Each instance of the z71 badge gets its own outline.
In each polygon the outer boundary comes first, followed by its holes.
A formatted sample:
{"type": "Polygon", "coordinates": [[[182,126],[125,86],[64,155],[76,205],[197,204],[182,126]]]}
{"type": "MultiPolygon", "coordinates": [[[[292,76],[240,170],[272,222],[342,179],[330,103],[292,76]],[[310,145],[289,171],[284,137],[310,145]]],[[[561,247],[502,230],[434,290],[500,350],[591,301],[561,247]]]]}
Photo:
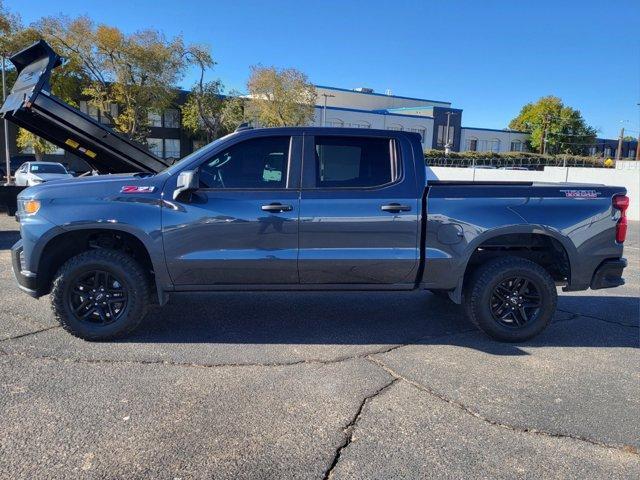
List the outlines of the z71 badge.
{"type": "Polygon", "coordinates": [[[150,193],[154,192],[155,188],[154,186],[144,186],[126,185],[121,188],[121,193],[129,193],[127,194],[136,193],[150,193]]]}
{"type": "Polygon", "coordinates": [[[561,190],[565,195],[565,197],[574,198],[585,198],[594,199],[601,195],[601,192],[594,190],[561,190]]]}

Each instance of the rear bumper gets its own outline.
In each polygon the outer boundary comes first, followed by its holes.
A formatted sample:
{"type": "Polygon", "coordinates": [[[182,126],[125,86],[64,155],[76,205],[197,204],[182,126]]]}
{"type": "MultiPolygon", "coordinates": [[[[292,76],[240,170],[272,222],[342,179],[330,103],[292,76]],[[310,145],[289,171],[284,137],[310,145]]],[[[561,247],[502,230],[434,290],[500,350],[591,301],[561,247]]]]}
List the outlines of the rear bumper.
{"type": "Polygon", "coordinates": [[[11,248],[12,266],[13,272],[20,289],[35,298],[39,297],[38,292],[37,275],[33,272],[22,269],[23,260],[21,259],[23,250],[22,240],[20,240],[11,248]]]}
{"type": "Polygon", "coordinates": [[[624,285],[625,281],[622,277],[623,271],[627,265],[627,261],[624,257],[617,259],[611,259],[603,261],[596,270],[591,281],[590,288],[595,290],[596,289],[613,288],[619,286],[624,285]]]}

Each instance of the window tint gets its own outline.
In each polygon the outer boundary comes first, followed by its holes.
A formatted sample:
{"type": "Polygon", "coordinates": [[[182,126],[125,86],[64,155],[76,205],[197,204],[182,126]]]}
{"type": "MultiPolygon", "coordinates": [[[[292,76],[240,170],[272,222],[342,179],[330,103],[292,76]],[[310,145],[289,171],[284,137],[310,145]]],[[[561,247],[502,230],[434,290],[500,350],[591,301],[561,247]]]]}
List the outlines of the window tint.
{"type": "Polygon", "coordinates": [[[371,187],[385,184],[395,180],[396,162],[394,151],[395,144],[392,140],[383,138],[365,138],[315,137],[316,173],[316,186],[321,188],[344,187],[371,187]]]}
{"type": "Polygon", "coordinates": [[[290,137],[265,137],[245,141],[235,145],[206,161],[200,168],[199,175],[200,181],[205,188],[286,188],[286,182],[290,137]]]}

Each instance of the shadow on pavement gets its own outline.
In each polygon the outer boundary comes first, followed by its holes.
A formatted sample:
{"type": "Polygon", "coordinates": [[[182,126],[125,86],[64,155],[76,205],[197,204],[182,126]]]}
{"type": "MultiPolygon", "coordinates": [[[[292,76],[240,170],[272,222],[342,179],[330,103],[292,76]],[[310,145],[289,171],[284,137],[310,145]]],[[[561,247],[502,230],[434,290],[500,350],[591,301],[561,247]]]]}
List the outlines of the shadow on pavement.
{"type": "Polygon", "coordinates": [[[20,238],[20,232],[11,230],[9,231],[0,231],[0,250],[7,250],[11,248],[20,238]]]}
{"type": "MultiPolygon", "coordinates": [[[[494,355],[527,355],[521,347],[531,346],[584,347],[638,347],[638,330],[632,326],[623,326],[587,317],[573,318],[571,313],[558,312],[553,325],[537,338],[523,344],[504,344],[493,341],[473,328],[464,318],[462,308],[450,302],[422,292],[398,293],[297,293],[243,293],[187,294],[175,295],[166,307],[153,309],[139,328],[120,342],[144,343],[313,344],[348,345],[449,344],[478,349],[494,355]]],[[[637,298],[627,297],[593,297],[583,297],[593,304],[605,301],[610,311],[630,309],[637,298]]]]}

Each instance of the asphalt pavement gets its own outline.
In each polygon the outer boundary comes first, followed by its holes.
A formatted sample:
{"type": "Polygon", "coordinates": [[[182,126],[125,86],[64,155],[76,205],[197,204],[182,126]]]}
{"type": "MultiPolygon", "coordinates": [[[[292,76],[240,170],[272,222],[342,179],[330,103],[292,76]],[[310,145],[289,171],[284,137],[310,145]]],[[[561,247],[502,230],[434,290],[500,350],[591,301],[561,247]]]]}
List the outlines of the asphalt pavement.
{"type": "Polygon", "coordinates": [[[555,322],[540,336],[520,345],[493,342],[464,321],[461,308],[424,292],[342,293],[227,293],[174,295],[164,309],[155,308],[131,337],[116,342],[88,343],[69,336],[53,321],[47,297],[35,301],[17,290],[11,271],[9,249],[18,236],[16,221],[0,213],[0,478],[306,478],[640,478],[640,367],[639,342],[640,290],[640,224],[632,222],[625,250],[629,263],[626,285],[617,289],[561,294],[555,322]]]}

